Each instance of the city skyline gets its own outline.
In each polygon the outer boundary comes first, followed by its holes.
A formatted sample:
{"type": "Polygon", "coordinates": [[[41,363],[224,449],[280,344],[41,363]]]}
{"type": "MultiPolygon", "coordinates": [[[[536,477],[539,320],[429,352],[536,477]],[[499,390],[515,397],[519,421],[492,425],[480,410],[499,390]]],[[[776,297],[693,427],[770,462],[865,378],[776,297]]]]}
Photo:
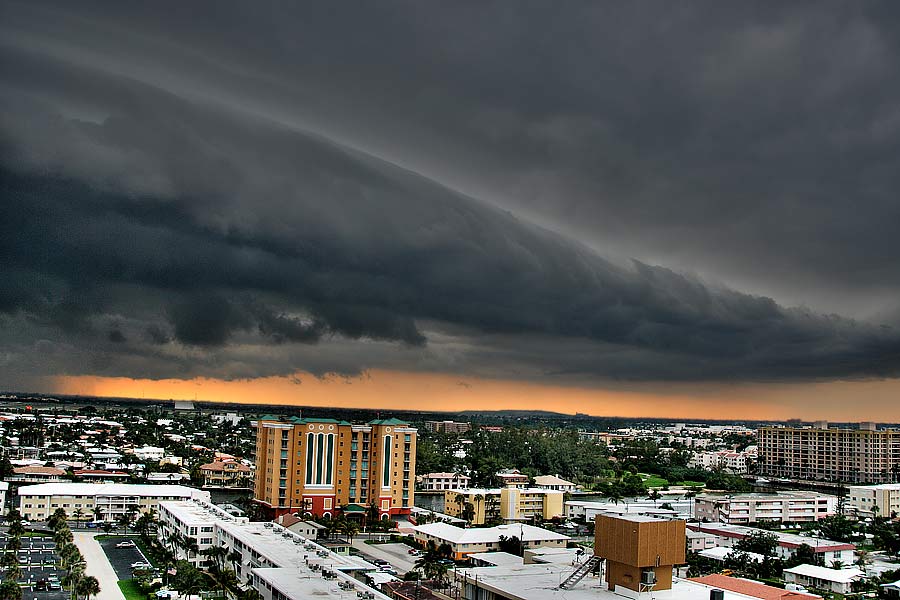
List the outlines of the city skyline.
{"type": "Polygon", "coordinates": [[[900,219],[900,89],[896,89],[900,12],[892,6],[821,4],[738,9],[717,4],[571,7],[563,11],[540,5],[471,7],[396,3],[374,7],[265,4],[251,12],[238,3],[198,3],[171,9],[95,1],[30,3],[0,2],[0,38],[6,59],[0,71],[0,190],[0,388],[25,391],[379,408],[425,405],[444,410],[519,408],[636,417],[900,421],[900,280],[896,226],[900,219]]]}

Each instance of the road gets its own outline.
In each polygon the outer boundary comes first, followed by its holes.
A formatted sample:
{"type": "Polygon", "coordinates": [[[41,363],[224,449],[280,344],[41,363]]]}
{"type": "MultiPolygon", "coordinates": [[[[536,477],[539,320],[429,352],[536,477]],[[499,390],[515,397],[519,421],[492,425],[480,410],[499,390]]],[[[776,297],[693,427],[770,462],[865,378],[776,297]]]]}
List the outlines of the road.
{"type": "Polygon", "coordinates": [[[118,578],[99,543],[94,539],[95,533],[79,532],[73,532],[74,542],[85,558],[86,564],[86,574],[98,578],[101,590],[99,594],[95,596],[95,600],[126,600],[117,584],[118,578]]]}
{"type": "Polygon", "coordinates": [[[366,544],[364,540],[358,538],[353,540],[352,545],[355,548],[365,557],[380,559],[388,561],[397,571],[401,576],[408,571],[415,569],[414,563],[416,558],[408,554],[410,548],[407,544],[398,543],[376,544],[374,545],[366,544]]]}

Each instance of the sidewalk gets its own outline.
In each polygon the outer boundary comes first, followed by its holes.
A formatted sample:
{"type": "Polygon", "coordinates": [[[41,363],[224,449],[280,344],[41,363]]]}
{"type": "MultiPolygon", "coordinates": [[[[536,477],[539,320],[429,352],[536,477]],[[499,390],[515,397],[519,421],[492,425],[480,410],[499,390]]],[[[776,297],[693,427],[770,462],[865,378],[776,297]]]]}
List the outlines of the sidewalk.
{"type": "Polygon", "coordinates": [[[93,598],[97,600],[126,600],[117,583],[118,579],[103,550],[100,545],[93,537],[97,534],[93,532],[73,532],[74,542],[86,559],[86,574],[97,578],[101,589],[100,593],[93,598]]]}

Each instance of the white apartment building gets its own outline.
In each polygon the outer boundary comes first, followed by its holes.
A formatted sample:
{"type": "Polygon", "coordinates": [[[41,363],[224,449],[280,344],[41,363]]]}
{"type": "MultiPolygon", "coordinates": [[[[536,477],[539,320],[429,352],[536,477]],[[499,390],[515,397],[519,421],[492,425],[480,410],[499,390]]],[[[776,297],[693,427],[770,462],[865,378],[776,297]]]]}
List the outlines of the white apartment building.
{"type": "Polygon", "coordinates": [[[470,477],[464,474],[445,472],[436,472],[422,475],[418,478],[419,489],[423,491],[441,491],[451,489],[464,489],[469,487],[470,477]]]}
{"type": "Polygon", "coordinates": [[[75,511],[81,510],[86,519],[107,520],[135,511],[146,512],[151,509],[158,510],[160,502],[171,500],[197,499],[209,501],[209,492],[178,485],[69,483],[48,483],[21,487],[18,491],[20,512],[25,519],[33,521],[43,521],[49,518],[57,508],[61,508],[66,511],[68,518],[72,519],[75,511]]]}
{"type": "Polygon", "coordinates": [[[691,529],[686,529],[685,533],[687,545],[687,550],[697,552],[708,550],[719,546],[716,537],[712,534],[701,531],[695,531],[691,529]]]}
{"type": "Polygon", "coordinates": [[[815,565],[803,564],[789,569],[785,569],[783,573],[785,582],[801,585],[805,587],[847,595],[852,592],[853,583],[864,578],[865,574],[860,570],[855,568],[833,569],[815,565]]]}
{"type": "Polygon", "coordinates": [[[145,446],[138,448],[134,448],[131,452],[134,456],[141,460],[148,461],[161,461],[165,455],[165,450],[160,447],[145,446]]]}
{"type": "Polygon", "coordinates": [[[689,460],[688,467],[701,468],[709,470],[721,469],[734,474],[745,474],[749,472],[749,468],[757,460],[757,451],[755,445],[743,451],[739,452],[729,450],[696,452],[689,460]]]}
{"type": "Polygon", "coordinates": [[[201,553],[216,544],[215,526],[216,518],[212,512],[203,508],[201,504],[190,502],[176,502],[160,502],[158,514],[158,539],[171,551],[175,554],[176,559],[186,560],[197,568],[208,559],[201,553]],[[188,550],[175,542],[180,538],[191,539],[198,545],[196,550],[188,550]]]}
{"type": "Polygon", "coordinates": [[[875,423],[860,423],[858,429],[829,428],[827,422],[821,421],[810,427],[763,427],[758,430],[759,470],[761,474],[774,477],[805,480],[839,481],[853,483],[887,483],[896,482],[900,473],[900,430],[890,429],[878,429],[875,423]]]}
{"type": "Polygon", "coordinates": [[[450,546],[455,560],[464,560],[469,554],[499,550],[500,536],[517,537],[522,541],[524,549],[543,547],[565,548],[570,537],[540,528],[522,524],[503,525],[487,528],[462,528],[440,522],[436,522],[413,527],[415,540],[424,547],[430,540],[439,546],[444,542],[450,546]]]}
{"type": "Polygon", "coordinates": [[[357,579],[368,573],[377,573],[378,567],[360,558],[338,555],[319,544],[272,522],[251,522],[245,517],[236,517],[207,502],[193,501],[161,502],[160,509],[160,521],[166,524],[159,529],[160,540],[165,544],[167,532],[178,531],[200,540],[212,539],[211,545],[225,547],[228,566],[234,569],[241,585],[249,585],[259,592],[263,600],[305,600],[309,598],[337,599],[362,598],[377,600],[389,600],[387,596],[357,579]]]}
{"type": "Polygon", "coordinates": [[[7,495],[9,488],[9,483],[4,481],[0,483],[0,514],[6,514],[6,505],[7,495]]]}
{"type": "Polygon", "coordinates": [[[675,517],[687,519],[692,517],[693,505],[693,499],[665,499],[655,503],[643,498],[639,500],[615,503],[608,501],[588,501],[574,500],[565,502],[564,514],[566,518],[582,520],[586,522],[592,522],[598,514],[629,514],[666,517],[675,517]],[[671,509],[662,507],[663,502],[672,507],[671,509]]]}
{"type": "Polygon", "coordinates": [[[534,480],[533,487],[541,489],[546,489],[567,492],[575,492],[578,486],[574,483],[563,479],[556,475],[541,475],[535,477],[534,480]]]}
{"type": "Polygon", "coordinates": [[[695,497],[695,516],[698,520],[736,524],[747,524],[762,521],[795,522],[805,522],[816,521],[836,513],[838,499],[834,496],[814,493],[798,492],[776,494],[740,494],[727,496],[706,494],[695,497]]]}
{"type": "MultiPolygon", "coordinates": [[[[779,539],[776,551],[777,556],[782,559],[791,558],[802,545],[809,546],[821,562],[826,565],[831,565],[837,561],[847,565],[852,564],[855,559],[854,555],[856,548],[854,544],[839,542],[821,538],[810,537],[776,531],[770,531],[779,539]]],[[[714,537],[716,547],[731,548],[739,541],[752,534],[763,530],[744,526],[715,523],[689,523],[687,527],[689,531],[706,534],[714,537]]]]}
{"type": "Polygon", "coordinates": [[[845,512],[863,517],[881,516],[891,518],[896,515],[900,515],[900,483],[866,486],[850,486],[845,499],[845,512]]]}

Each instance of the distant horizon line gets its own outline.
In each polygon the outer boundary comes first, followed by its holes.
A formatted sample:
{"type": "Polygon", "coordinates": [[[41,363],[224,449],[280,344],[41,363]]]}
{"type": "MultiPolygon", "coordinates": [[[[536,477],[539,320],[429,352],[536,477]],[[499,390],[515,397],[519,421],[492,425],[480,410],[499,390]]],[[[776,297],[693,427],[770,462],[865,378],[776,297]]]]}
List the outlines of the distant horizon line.
{"type": "MultiPolygon", "coordinates": [[[[599,415],[578,412],[570,413],[546,410],[522,409],[504,409],[471,411],[446,411],[368,407],[361,406],[333,408],[331,410],[354,411],[380,411],[400,413],[414,413],[444,415],[467,415],[517,413],[538,415],[543,414],[565,417],[576,417],[580,416],[598,419],[623,420],[637,421],[644,420],[669,422],[732,423],[813,423],[820,421],[839,425],[872,422],[878,425],[900,425],[896,423],[864,419],[857,421],[838,421],[827,419],[803,419],[799,418],[781,419],[737,419],[733,420],[643,416],[630,417],[610,415],[599,415]]],[[[38,398],[83,399],[101,399],[109,401],[124,401],[140,403],[192,402],[200,404],[257,407],[286,407],[282,404],[268,404],[254,401],[240,402],[220,400],[181,398],[155,398],[76,394],[66,394],[4,390],[0,392],[4,396],[12,395],[16,398],[0,398],[0,400],[9,400],[21,402],[28,401],[17,397],[28,395],[38,398]]],[[[315,405],[290,405],[291,409],[300,410],[304,409],[327,410],[331,407],[315,405]]]]}

